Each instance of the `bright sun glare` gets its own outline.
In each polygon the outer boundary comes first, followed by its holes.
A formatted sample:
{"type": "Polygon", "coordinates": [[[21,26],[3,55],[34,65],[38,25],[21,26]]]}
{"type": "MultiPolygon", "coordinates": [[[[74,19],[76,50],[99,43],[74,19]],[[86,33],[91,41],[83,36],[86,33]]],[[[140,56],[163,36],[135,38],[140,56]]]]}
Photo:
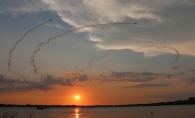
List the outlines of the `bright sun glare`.
{"type": "Polygon", "coordinates": [[[79,100],[80,98],[79,94],[78,96],[77,94],[75,97],[76,100],[79,100]]]}

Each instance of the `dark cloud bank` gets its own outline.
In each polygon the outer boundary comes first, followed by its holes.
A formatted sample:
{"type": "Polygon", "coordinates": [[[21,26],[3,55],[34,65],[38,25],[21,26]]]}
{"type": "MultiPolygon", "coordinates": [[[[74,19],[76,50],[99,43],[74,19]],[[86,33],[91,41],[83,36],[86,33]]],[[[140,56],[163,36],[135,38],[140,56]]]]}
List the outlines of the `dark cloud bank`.
{"type": "MultiPolygon", "coordinates": [[[[157,87],[166,87],[171,86],[174,84],[172,82],[168,81],[167,80],[171,79],[172,78],[182,77],[182,79],[178,79],[178,81],[182,81],[186,83],[187,84],[195,84],[195,75],[192,74],[191,77],[186,77],[183,75],[188,75],[188,73],[192,73],[191,69],[190,71],[185,73],[169,74],[163,73],[143,72],[123,72],[111,71],[109,75],[107,76],[100,74],[101,79],[99,79],[100,81],[111,82],[115,81],[116,82],[136,82],[137,84],[138,85],[123,86],[122,89],[138,88],[157,87]],[[168,82],[162,83],[157,83],[153,81],[158,80],[159,79],[164,79],[168,82]]],[[[53,85],[59,85],[69,87],[80,86],[84,86],[79,84],[88,81],[90,81],[90,77],[88,75],[84,74],[76,74],[72,77],[68,78],[58,77],[57,78],[52,76],[53,75],[45,75],[40,77],[38,81],[31,81],[16,79],[5,78],[4,75],[0,75],[0,93],[15,92],[25,91],[36,90],[41,90],[45,91],[49,90],[54,89],[53,85]]]]}
{"type": "Polygon", "coordinates": [[[81,85],[76,84],[76,82],[83,82],[88,80],[88,79],[87,75],[80,75],[76,76],[72,79],[68,78],[61,78],[63,77],[54,78],[53,76],[49,75],[45,75],[41,77],[39,82],[33,81],[28,81],[24,80],[16,79],[5,78],[4,76],[0,74],[0,93],[11,92],[28,91],[38,89],[36,90],[41,90],[45,91],[49,90],[54,89],[53,87],[54,85],[58,85],[70,87],[79,86],[83,86],[81,85]]]}
{"type": "Polygon", "coordinates": [[[102,74],[100,74],[101,79],[102,77],[101,81],[114,82],[121,82],[119,81],[129,82],[138,83],[135,85],[124,86],[120,87],[123,89],[138,88],[160,87],[164,87],[173,86],[173,81],[168,81],[173,79],[175,81],[185,82],[187,84],[195,84],[195,75],[191,74],[193,71],[192,72],[191,70],[184,73],[177,73],[173,74],[163,73],[143,72],[125,72],[111,71],[108,77],[103,76],[103,72],[102,74]],[[162,82],[164,83],[158,83],[157,81],[160,80],[166,80],[162,82]],[[192,77],[189,77],[190,76],[192,77]]]}

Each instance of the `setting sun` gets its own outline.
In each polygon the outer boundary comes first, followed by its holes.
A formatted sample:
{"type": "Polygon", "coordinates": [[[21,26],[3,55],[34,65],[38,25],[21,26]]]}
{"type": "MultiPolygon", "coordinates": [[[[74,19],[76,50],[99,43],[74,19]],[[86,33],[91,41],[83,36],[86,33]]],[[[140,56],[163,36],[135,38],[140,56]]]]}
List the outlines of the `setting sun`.
{"type": "Polygon", "coordinates": [[[77,94],[75,97],[76,100],[79,100],[80,98],[79,94],[78,96],[77,94]]]}

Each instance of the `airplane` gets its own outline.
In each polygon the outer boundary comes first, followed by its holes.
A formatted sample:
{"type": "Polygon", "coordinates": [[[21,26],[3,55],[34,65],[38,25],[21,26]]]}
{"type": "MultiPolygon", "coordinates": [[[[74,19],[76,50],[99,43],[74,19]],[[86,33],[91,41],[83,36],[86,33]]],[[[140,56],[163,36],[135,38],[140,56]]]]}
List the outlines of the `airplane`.
{"type": "Polygon", "coordinates": [[[52,19],[49,20],[52,21],[52,19]]]}

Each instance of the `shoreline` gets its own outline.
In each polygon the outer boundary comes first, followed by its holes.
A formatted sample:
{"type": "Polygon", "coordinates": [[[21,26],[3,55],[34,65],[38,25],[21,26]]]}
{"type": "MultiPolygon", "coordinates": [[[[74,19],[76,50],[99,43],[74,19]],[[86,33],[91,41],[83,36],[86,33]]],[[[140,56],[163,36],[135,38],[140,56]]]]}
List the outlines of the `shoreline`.
{"type": "Polygon", "coordinates": [[[145,104],[131,104],[115,105],[31,105],[29,104],[25,105],[9,104],[0,104],[0,107],[42,107],[46,108],[51,107],[129,107],[144,106],[161,106],[176,105],[195,105],[195,97],[191,97],[189,98],[187,99],[189,100],[180,100],[176,101],[164,102],[153,103],[145,104]]]}

